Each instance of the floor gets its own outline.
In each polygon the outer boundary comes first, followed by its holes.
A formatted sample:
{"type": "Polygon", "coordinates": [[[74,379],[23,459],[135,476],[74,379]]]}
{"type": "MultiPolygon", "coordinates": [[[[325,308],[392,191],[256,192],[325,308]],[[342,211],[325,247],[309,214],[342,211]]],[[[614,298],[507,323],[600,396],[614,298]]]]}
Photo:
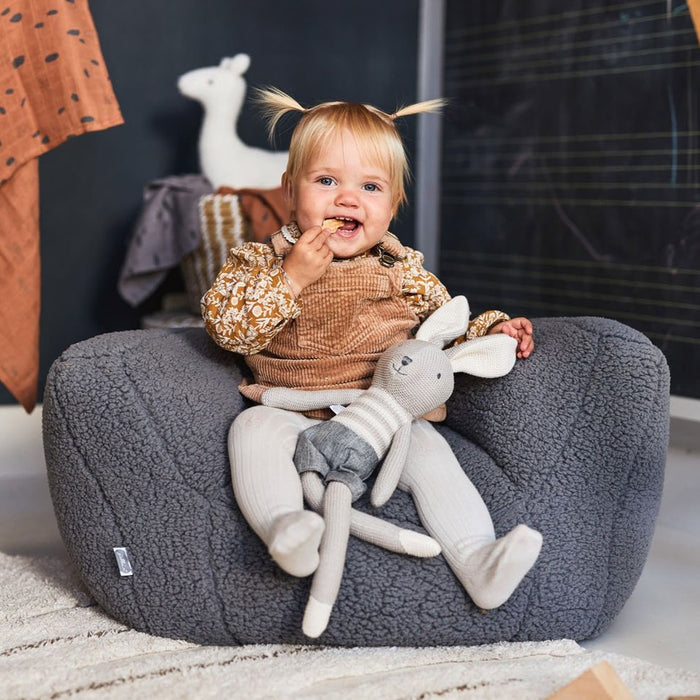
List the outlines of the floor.
{"type": "MultiPolygon", "coordinates": [[[[700,435],[696,423],[674,419],[661,510],[647,563],[633,594],[609,630],[597,639],[582,643],[584,647],[638,657],[657,664],[700,672],[700,509],[696,506],[700,495],[700,435]]],[[[0,552],[25,554],[64,554],[50,503],[41,443],[41,409],[29,416],[12,406],[0,406],[0,552]]]]}

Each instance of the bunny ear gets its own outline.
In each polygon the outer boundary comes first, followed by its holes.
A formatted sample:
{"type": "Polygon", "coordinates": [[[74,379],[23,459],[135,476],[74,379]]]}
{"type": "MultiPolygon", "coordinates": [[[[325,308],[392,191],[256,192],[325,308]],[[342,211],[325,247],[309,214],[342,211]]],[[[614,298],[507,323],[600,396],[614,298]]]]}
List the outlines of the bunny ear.
{"type": "Polygon", "coordinates": [[[444,352],[449,358],[454,372],[461,372],[480,377],[489,378],[499,377],[508,373],[515,364],[516,356],[517,341],[504,333],[491,336],[484,336],[470,340],[448,349],[444,352]]]}
{"type": "Polygon", "coordinates": [[[434,312],[422,323],[416,334],[416,339],[432,343],[442,348],[446,344],[464,334],[468,328],[470,311],[467,299],[463,296],[456,296],[434,312]]]}

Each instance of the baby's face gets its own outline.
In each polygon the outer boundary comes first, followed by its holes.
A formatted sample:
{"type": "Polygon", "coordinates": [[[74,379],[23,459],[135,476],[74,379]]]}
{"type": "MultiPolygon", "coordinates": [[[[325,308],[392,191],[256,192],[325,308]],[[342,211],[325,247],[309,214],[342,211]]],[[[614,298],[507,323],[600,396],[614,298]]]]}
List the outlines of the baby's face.
{"type": "Polygon", "coordinates": [[[288,192],[298,225],[303,232],[314,226],[321,226],[324,219],[334,218],[346,221],[328,240],[328,245],[336,258],[350,258],[369,250],[377,244],[387,231],[393,215],[394,194],[391,187],[390,175],[383,167],[366,158],[350,132],[343,131],[330,141],[300,175],[295,183],[291,183],[288,192]]]}

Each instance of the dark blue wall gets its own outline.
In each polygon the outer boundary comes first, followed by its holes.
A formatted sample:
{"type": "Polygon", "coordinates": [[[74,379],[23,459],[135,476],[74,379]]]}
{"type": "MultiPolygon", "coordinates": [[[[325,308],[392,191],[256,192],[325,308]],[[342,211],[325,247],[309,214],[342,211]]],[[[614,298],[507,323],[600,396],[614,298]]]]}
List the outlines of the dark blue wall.
{"type": "MultiPolygon", "coordinates": [[[[140,204],[145,183],[165,175],[198,172],[196,145],[201,116],[200,106],[178,95],[176,77],[192,69],[217,64],[221,58],[245,51],[253,60],[247,75],[249,85],[275,84],[308,105],[333,98],[369,102],[387,110],[416,99],[418,0],[355,0],[345,3],[311,0],[260,0],[172,0],[167,3],[138,0],[92,1],[91,9],[125,124],[116,128],[81,136],[40,157],[42,274],[41,389],[50,364],[70,344],[104,332],[138,327],[141,315],[159,307],[162,292],[180,287],[179,273],[172,274],[159,293],[135,310],[120,298],[116,289],[118,274],[140,204]]],[[[249,144],[267,147],[263,124],[253,107],[245,105],[238,131],[249,144]]],[[[393,229],[407,242],[413,241],[413,210],[406,208],[393,229]]],[[[408,149],[414,148],[415,122],[405,124],[408,149]]],[[[0,404],[14,401],[0,385],[0,404]]],[[[276,147],[287,148],[283,134],[276,147]]]]}

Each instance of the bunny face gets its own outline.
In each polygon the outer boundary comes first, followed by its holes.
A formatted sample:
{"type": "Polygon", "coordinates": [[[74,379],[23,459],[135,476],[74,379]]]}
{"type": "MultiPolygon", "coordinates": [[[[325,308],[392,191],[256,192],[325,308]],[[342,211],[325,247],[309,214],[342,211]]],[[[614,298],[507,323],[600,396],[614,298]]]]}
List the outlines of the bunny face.
{"type": "Polygon", "coordinates": [[[442,405],[450,396],[454,387],[454,378],[450,360],[440,348],[432,343],[419,340],[408,340],[390,347],[380,358],[375,369],[373,385],[386,391],[405,409],[415,417],[419,417],[442,405]]]}

